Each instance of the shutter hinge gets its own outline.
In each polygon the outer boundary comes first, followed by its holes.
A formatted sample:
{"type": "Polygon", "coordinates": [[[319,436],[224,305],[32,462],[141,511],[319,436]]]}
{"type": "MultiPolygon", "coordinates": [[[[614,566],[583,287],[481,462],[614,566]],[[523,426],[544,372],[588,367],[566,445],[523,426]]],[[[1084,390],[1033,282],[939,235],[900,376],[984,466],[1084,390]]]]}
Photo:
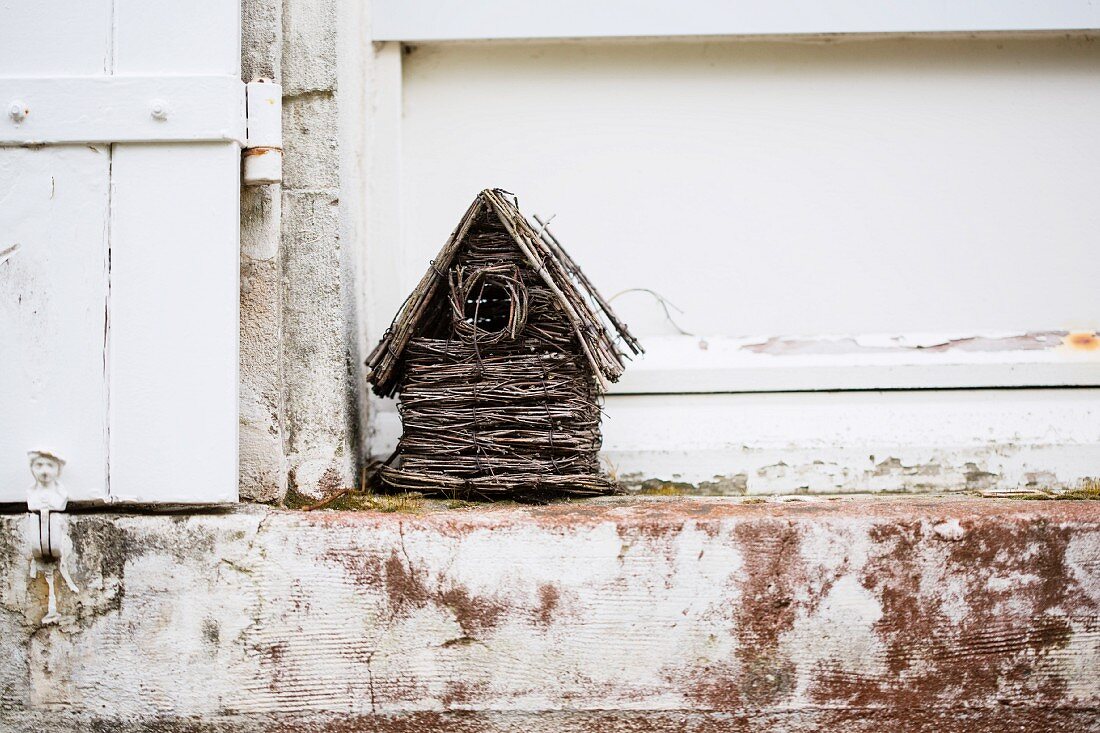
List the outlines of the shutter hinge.
{"type": "Polygon", "coordinates": [[[67,493],[60,481],[60,475],[65,462],[55,451],[38,449],[28,452],[30,467],[35,483],[27,492],[27,504],[30,512],[26,518],[25,532],[27,540],[31,547],[30,578],[36,578],[41,572],[46,580],[48,592],[47,612],[41,621],[43,625],[57,623],[61,618],[57,611],[55,585],[55,573],[59,574],[73,593],[80,592],[70,573],[69,562],[74,552],[68,530],[67,493]]]}
{"type": "Polygon", "coordinates": [[[243,184],[252,186],[282,182],[282,87],[270,80],[261,79],[246,84],[247,141],[243,151],[243,184]]]}

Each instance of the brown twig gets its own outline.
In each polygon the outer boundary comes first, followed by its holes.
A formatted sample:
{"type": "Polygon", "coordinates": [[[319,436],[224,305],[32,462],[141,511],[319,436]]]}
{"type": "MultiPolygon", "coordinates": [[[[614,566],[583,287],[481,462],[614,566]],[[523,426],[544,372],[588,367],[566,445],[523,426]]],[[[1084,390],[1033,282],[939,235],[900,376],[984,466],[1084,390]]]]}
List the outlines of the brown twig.
{"type": "Polygon", "coordinates": [[[319,502],[303,507],[301,511],[312,511],[326,507],[340,498],[352,492],[354,489],[350,487],[346,487],[331,494],[319,502]]]}

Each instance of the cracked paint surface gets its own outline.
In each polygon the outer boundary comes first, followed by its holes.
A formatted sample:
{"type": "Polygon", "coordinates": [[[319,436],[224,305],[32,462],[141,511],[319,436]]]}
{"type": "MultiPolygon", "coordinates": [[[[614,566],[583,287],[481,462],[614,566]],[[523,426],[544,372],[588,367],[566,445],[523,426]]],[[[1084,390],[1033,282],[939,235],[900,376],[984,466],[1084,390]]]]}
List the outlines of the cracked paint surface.
{"type": "Polygon", "coordinates": [[[700,730],[882,729],[999,730],[1021,725],[1033,730],[1100,730],[1100,518],[1093,503],[926,500],[740,504],[709,500],[637,501],[401,514],[248,511],[190,516],[83,515],[73,519],[80,595],[60,594],[61,627],[40,627],[45,588],[26,577],[18,516],[0,518],[0,720],[5,730],[51,729],[168,730],[646,730],[688,726],[700,730]]]}

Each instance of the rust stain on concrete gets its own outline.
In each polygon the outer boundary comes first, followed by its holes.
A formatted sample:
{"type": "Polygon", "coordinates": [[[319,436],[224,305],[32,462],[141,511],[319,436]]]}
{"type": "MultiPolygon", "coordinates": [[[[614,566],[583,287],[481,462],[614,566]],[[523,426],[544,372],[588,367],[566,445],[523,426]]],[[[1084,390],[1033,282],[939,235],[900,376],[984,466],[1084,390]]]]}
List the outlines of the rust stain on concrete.
{"type": "Polygon", "coordinates": [[[537,619],[544,626],[548,626],[553,622],[555,613],[558,607],[560,600],[560,591],[553,583],[543,583],[539,586],[538,593],[537,619]]]}
{"type": "Polygon", "coordinates": [[[472,639],[496,626],[508,610],[509,605],[496,599],[476,595],[445,577],[430,578],[427,573],[414,567],[395,548],[381,564],[376,558],[364,557],[342,551],[329,553],[326,558],[339,564],[357,584],[384,591],[388,606],[395,616],[407,615],[415,610],[432,604],[451,613],[465,636],[472,639]]]}
{"type": "Polygon", "coordinates": [[[862,583],[881,600],[883,615],[876,625],[876,633],[885,648],[885,675],[840,674],[824,667],[817,672],[812,694],[819,703],[858,706],[887,706],[895,710],[918,710],[932,706],[956,706],[988,701],[1055,703],[1063,699],[1066,678],[1050,669],[1048,661],[1068,644],[1071,619],[1096,616],[1095,604],[1069,580],[1064,558],[1070,531],[1047,521],[1002,523],[964,519],[959,523],[965,531],[957,541],[944,544],[946,551],[928,547],[935,537],[928,522],[915,521],[878,524],[870,536],[880,550],[863,569],[862,583]],[[929,562],[944,562],[943,576],[928,578],[929,562]]]}
{"type": "Polygon", "coordinates": [[[439,592],[436,596],[440,603],[452,611],[464,634],[475,638],[482,633],[495,627],[508,610],[508,606],[494,599],[471,594],[468,590],[460,586],[455,586],[439,592]]]}

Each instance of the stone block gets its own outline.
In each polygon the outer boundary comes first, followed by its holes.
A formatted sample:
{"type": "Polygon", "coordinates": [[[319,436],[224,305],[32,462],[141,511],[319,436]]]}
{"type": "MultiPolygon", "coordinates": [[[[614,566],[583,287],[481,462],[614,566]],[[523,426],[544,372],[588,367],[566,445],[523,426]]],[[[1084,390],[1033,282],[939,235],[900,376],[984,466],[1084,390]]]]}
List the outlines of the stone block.
{"type": "Polygon", "coordinates": [[[71,519],[79,594],[59,591],[60,625],[41,628],[46,584],[29,578],[20,516],[0,516],[0,730],[421,731],[734,731],[899,730],[979,733],[1009,730],[1098,731],[1100,698],[1100,518],[1093,503],[957,499],[797,501],[747,504],[729,500],[630,500],[523,507],[484,507],[438,510],[409,505],[403,513],[251,510],[169,517],[92,513],[71,519]]]}
{"type": "Polygon", "coordinates": [[[336,0],[283,0],[283,45],[282,52],[284,93],[289,96],[321,91],[335,92],[337,83],[337,31],[338,25],[336,0]]]}
{"type": "Polygon", "coordinates": [[[347,315],[343,296],[339,228],[339,199],[333,194],[320,192],[283,192],[282,269],[283,323],[282,354],[287,445],[291,488],[313,497],[356,482],[356,391],[359,387],[352,378],[351,354],[347,340],[347,315]]]}
{"type": "Polygon", "coordinates": [[[337,115],[337,100],[331,93],[323,92],[294,96],[284,96],[283,108],[284,176],[283,189],[336,189],[340,184],[337,115]]]}

